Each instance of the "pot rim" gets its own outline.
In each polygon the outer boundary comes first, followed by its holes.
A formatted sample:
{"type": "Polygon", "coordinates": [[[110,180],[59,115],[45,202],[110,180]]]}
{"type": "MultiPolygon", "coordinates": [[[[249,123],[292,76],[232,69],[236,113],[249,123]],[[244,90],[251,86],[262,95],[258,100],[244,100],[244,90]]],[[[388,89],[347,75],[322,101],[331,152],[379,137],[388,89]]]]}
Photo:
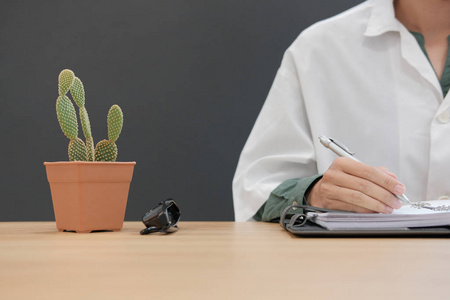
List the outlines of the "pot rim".
{"type": "Polygon", "coordinates": [[[136,165],[136,163],[135,161],[129,162],[114,162],[94,161],[58,161],[56,162],[44,162],[44,165],[91,165],[113,165],[111,164],[118,165],[136,165]]]}

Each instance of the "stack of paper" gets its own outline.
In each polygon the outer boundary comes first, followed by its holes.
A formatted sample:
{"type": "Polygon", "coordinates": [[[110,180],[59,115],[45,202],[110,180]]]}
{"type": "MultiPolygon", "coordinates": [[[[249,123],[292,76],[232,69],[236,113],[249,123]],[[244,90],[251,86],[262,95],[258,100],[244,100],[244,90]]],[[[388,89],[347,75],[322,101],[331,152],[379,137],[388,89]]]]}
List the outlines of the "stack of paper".
{"type": "MultiPolygon", "coordinates": [[[[394,229],[401,228],[424,227],[450,226],[450,210],[445,212],[441,211],[436,211],[428,209],[411,207],[411,205],[404,205],[403,207],[395,211],[391,214],[364,213],[338,212],[331,212],[323,213],[309,212],[307,215],[308,220],[313,222],[327,229],[332,230],[359,229],[385,229],[390,228],[394,229]]],[[[450,207],[450,200],[433,200],[425,202],[434,207],[445,205],[450,207]]]]}

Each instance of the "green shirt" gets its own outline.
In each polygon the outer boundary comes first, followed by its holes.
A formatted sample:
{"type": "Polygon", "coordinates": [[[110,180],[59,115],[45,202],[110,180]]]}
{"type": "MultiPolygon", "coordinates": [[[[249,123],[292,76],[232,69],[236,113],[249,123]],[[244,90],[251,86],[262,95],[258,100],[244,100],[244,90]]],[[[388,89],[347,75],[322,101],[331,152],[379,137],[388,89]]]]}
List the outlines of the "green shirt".
{"type": "MultiPolygon", "coordinates": [[[[323,177],[319,174],[314,176],[303,178],[290,179],[283,182],[276,188],[271,193],[269,197],[263,205],[253,217],[256,221],[274,222],[279,220],[281,213],[287,206],[301,204],[307,204],[305,196],[309,190],[315,183],[317,181],[323,177]]],[[[450,35],[447,40],[449,44],[447,57],[440,83],[444,97],[448,93],[450,86],[450,35]]],[[[422,50],[428,59],[428,55],[425,48],[425,41],[422,34],[415,32],[411,32],[418,42],[422,50]]]]}

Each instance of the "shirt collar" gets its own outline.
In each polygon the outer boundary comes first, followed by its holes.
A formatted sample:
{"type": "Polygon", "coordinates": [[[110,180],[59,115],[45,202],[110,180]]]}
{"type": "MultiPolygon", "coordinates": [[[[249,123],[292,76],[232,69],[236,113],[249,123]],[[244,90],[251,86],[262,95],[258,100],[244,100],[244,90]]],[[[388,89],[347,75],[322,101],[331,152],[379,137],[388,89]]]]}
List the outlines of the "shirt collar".
{"type": "Polygon", "coordinates": [[[370,0],[372,8],[371,14],[368,22],[366,30],[364,34],[366,36],[377,36],[389,31],[400,31],[400,23],[395,17],[395,13],[393,4],[393,0],[370,0]]]}

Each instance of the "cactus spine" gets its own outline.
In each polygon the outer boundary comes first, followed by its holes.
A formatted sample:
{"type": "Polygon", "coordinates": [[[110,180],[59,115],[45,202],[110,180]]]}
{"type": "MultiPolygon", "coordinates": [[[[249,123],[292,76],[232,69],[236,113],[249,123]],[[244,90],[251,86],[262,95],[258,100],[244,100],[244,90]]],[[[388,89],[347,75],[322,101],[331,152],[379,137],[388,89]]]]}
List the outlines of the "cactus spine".
{"type": "Polygon", "coordinates": [[[94,149],[94,144],[89,117],[85,105],[85,93],[83,84],[79,78],[75,76],[71,70],[65,69],[59,74],[58,81],[58,90],[59,94],[56,105],[57,117],[61,128],[66,137],[70,139],[68,150],[69,160],[74,161],[116,161],[118,152],[115,143],[119,136],[123,125],[123,113],[118,105],[113,105],[109,110],[107,119],[108,131],[108,140],[101,140],[94,149]],[[86,143],[78,137],[78,128],[77,117],[75,107],[72,102],[66,95],[70,89],[73,101],[79,109],[80,120],[86,143]]]}

